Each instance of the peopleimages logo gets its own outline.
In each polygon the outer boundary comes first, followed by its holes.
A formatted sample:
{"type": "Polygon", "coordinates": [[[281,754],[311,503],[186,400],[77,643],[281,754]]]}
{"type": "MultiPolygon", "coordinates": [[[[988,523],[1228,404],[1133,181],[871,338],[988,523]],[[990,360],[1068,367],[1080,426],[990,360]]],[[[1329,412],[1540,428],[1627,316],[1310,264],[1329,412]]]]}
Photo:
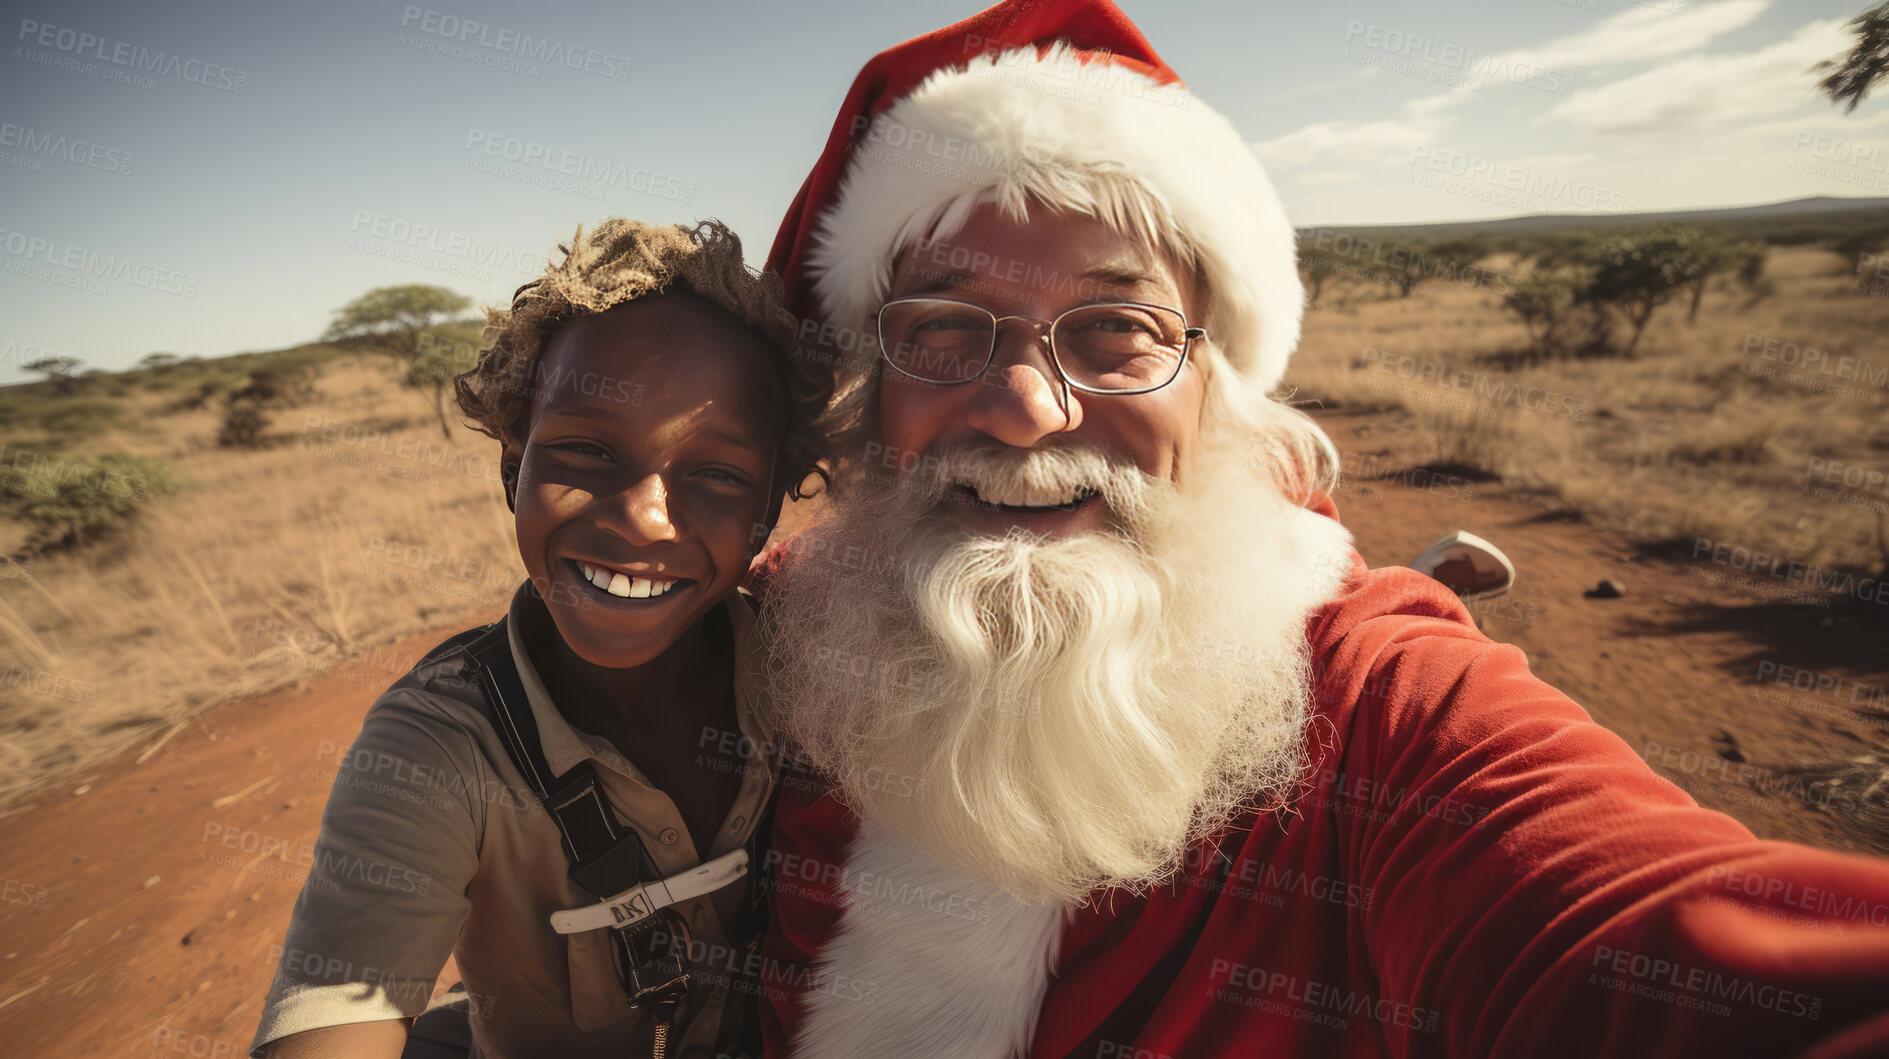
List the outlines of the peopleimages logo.
{"type": "MultiPolygon", "coordinates": [[[[1793,558],[1707,538],[1695,538],[1691,558],[1696,561],[1702,558],[1714,564],[1756,576],[1803,586],[1819,593],[1834,593],[1853,597],[1861,601],[1889,604],[1889,580],[1866,576],[1859,577],[1851,572],[1801,561],[1793,558]]],[[[1813,462],[1831,463],[1812,457],[1813,462]]]]}
{"type": "Polygon", "coordinates": [[[0,123],[0,147],[21,151],[28,155],[59,159],[75,164],[113,173],[130,174],[135,159],[132,152],[82,139],[70,138],[10,122],[0,123]]]}
{"type": "Polygon", "coordinates": [[[404,31],[419,33],[458,45],[485,49],[496,53],[618,80],[628,79],[630,71],[628,60],[621,56],[580,45],[571,45],[443,12],[408,5],[403,7],[401,26],[404,31]]]}
{"type": "Polygon", "coordinates": [[[1712,1012],[1725,1017],[1731,1013],[1724,1000],[1815,1021],[1820,1017],[1824,1000],[1819,996],[1802,993],[1777,985],[1727,974],[1706,966],[1692,966],[1604,945],[1596,945],[1591,962],[1589,982],[1632,995],[1712,1012]],[[1622,977],[1603,980],[1603,973],[1622,977]]]}
{"type": "Polygon", "coordinates": [[[1424,66],[1459,72],[1455,77],[1427,76],[1423,78],[1460,86],[1478,92],[1482,82],[1503,81],[1561,95],[1571,95],[1577,81],[1572,73],[1549,69],[1505,53],[1484,52],[1465,44],[1438,40],[1429,36],[1349,19],[1344,41],[1392,58],[1388,61],[1358,52],[1356,46],[1341,55],[1345,60],[1398,72],[1423,76],[1424,66]]]}
{"type": "Polygon", "coordinates": [[[1855,166],[1889,175],[1889,159],[1876,144],[1852,141],[1800,130],[1795,136],[1792,149],[1794,153],[1808,151],[1812,157],[1837,164],[1855,166]]]}
{"type": "MultiPolygon", "coordinates": [[[[555,148],[545,144],[474,127],[468,130],[465,147],[468,152],[515,164],[525,170],[566,177],[578,182],[611,187],[686,203],[693,203],[696,187],[692,181],[571,150],[555,148]]],[[[469,159],[467,168],[474,168],[469,159]]]]}
{"type": "Polygon", "coordinates": [[[74,278],[119,281],[157,292],[192,298],[197,297],[200,277],[135,259],[127,255],[107,254],[50,238],[18,231],[0,230],[0,252],[23,263],[32,262],[63,271],[74,278]]]}
{"type": "MultiPolygon", "coordinates": [[[[16,40],[55,52],[69,59],[90,59],[132,72],[174,78],[206,87],[241,93],[245,91],[249,73],[244,70],[169,53],[119,40],[111,40],[93,33],[22,18],[16,40]]],[[[37,61],[39,55],[23,55],[37,61]]]]}
{"type": "Polygon", "coordinates": [[[1586,420],[1589,401],[1574,395],[1521,384],[1485,373],[1454,368],[1433,360],[1381,350],[1366,346],[1356,367],[1378,372],[1468,395],[1473,402],[1491,407],[1508,407],[1578,421],[1586,420]]]}
{"type": "Polygon", "coordinates": [[[1569,206],[1606,213],[1626,213],[1639,209],[1640,197],[1585,181],[1444,148],[1418,147],[1409,165],[1406,182],[1490,201],[1513,204],[1513,208],[1538,212],[1550,206],[1569,206]]]}
{"type": "Polygon", "coordinates": [[[144,501],[149,497],[149,483],[142,478],[79,460],[64,459],[21,447],[0,444],[0,469],[12,470],[16,489],[49,497],[67,486],[75,486],[107,495],[144,501]]]}
{"type": "Polygon", "coordinates": [[[432,254],[447,260],[429,265],[446,271],[476,272],[481,268],[496,268],[529,275],[542,272],[546,259],[542,252],[489,241],[477,236],[366,209],[356,209],[354,214],[348,248],[380,256],[397,257],[396,251],[410,251],[407,256],[432,254]]]}

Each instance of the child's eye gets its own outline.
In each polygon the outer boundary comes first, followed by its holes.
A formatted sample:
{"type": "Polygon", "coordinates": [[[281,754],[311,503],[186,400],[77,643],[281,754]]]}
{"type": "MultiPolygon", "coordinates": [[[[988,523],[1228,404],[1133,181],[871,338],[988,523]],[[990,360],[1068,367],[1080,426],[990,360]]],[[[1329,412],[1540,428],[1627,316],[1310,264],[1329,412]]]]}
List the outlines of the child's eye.
{"type": "Polygon", "coordinates": [[[746,486],[752,484],[745,474],[729,469],[720,467],[709,467],[697,471],[698,475],[739,485],[746,486]]]}
{"type": "Polygon", "coordinates": [[[573,440],[549,444],[544,446],[554,451],[605,459],[611,458],[609,451],[597,443],[579,440],[573,440]]]}

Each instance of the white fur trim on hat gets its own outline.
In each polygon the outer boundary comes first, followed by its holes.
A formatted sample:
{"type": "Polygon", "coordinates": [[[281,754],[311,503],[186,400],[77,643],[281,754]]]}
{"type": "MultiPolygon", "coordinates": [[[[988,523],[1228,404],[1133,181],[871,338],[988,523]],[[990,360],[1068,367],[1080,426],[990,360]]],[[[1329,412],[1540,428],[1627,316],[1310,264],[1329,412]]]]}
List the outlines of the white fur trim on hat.
{"type": "Polygon", "coordinates": [[[1080,63],[1068,45],[1058,45],[1039,57],[1032,46],[974,60],[967,69],[940,71],[875,119],[858,142],[833,206],[822,216],[808,260],[816,295],[830,322],[859,327],[883,300],[890,285],[894,251],[936,231],[955,231],[972,209],[971,194],[994,191],[999,201],[1012,202],[1034,193],[1052,202],[1084,202],[1106,222],[1113,212],[1105,184],[1129,178],[1145,187],[1169,214],[1165,221],[1197,251],[1210,294],[1204,325],[1231,364],[1261,390],[1277,385],[1299,336],[1304,297],[1296,266],[1295,234],[1275,191],[1250,147],[1231,123],[1177,85],[1164,85],[1111,61],[1080,63]]]}

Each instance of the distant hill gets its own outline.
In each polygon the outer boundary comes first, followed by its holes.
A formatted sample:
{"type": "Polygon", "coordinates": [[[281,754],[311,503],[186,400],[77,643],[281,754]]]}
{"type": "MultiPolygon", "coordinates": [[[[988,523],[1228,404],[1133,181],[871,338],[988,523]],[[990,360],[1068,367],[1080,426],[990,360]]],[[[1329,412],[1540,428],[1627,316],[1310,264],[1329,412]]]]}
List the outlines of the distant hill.
{"type": "Polygon", "coordinates": [[[1682,222],[1710,228],[1734,229],[1779,245],[1794,245],[1838,237],[1864,225],[1889,226],[1889,198],[1819,196],[1760,205],[1692,210],[1621,214],[1588,213],[1526,215],[1492,220],[1404,225],[1321,225],[1317,229],[1363,235],[1372,233],[1429,239],[1474,235],[1508,236],[1664,222],[1682,222]]]}

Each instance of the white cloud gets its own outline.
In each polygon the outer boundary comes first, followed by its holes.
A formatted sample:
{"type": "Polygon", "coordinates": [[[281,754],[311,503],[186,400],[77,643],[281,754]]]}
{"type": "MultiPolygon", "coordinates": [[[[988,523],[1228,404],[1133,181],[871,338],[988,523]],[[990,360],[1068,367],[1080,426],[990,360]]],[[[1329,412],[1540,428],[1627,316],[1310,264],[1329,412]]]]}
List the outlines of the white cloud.
{"type": "MultiPolygon", "coordinates": [[[[1779,140],[1787,144],[1793,142],[1797,135],[1804,132],[1842,137],[1859,142],[1884,143],[1889,134],[1889,108],[1872,115],[1848,115],[1839,107],[1833,106],[1805,116],[1782,118],[1751,124],[1743,123],[1727,131],[1727,136],[1718,138],[1724,142],[1779,140]]],[[[1889,159],[1889,144],[1883,154],[1889,159]]]]}
{"type": "Polygon", "coordinates": [[[1525,86],[1564,96],[1576,90],[1578,78],[1573,69],[1645,62],[1698,51],[1719,36],[1750,24],[1768,8],[1772,0],[1723,0],[1719,3],[1677,12],[1651,6],[1636,6],[1603,20],[1588,30],[1539,45],[1480,55],[1467,55],[1463,61],[1464,82],[1455,88],[1408,104],[1413,116],[1433,116],[1478,98],[1485,87],[1525,86]]]}
{"type": "MultiPolygon", "coordinates": [[[[1881,145],[1889,114],[1845,119],[1820,102],[1808,67],[1847,48],[1844,20],[1812,21],[1742,51],[1708,55],[1714,41],[1749,25],[1771,6],[1770,0],[1725,0],[1677,13],[1642,7],[1600,20],[1588,31],[1505,53],[1476,63],[1479,69],[1507,70],[1524,64],[1563,71],[1580,67],[1583,83],[1570,94],[1518,92],[1466,119],[1462,106],[1478,96],[1463,87],[1405,99],[1363,119],[1319,121],[1253,146],[1278,179],[1294,218],[1348,221],[1462,218],[1516,213],[1516,206],[1419,186],[1399,177],[1418,151],[1447,144],[1472,159],[1493,158],[1506,166],[1609,190],[1630,209],[1652,210],[1779,200],[1809,194],[1881,194],[1885,191],[1823,176],[1806,162],[1823,159],[1801,143],[1805,133],[1881,145]]],[[[1869,179],[1889,179],[1873,169],[1869,179]]]]}
{"type": "Polygon", "coordinates": [[[1362,179],[1362,174],[1355,170],[1330,169],[1298,172],[1292,174],[1307,183],[1325,185],[1352,182],[1362,179]]]}
{"type": "Polygon", "coordinates": [[[1809,66],[1844,49],[1848,42],[1842,19],[1808,23],[1786,39],[1754,52],[1736,54],[1690,55],[1645,72],[1569,97],[1546,115],[1571,121],[1594,133],[1630,134],[1692,129],[1729,123],[1746,123],[1798,107],[1815,99],[1815,81],[1804,72],[1809,66]]]}
{"type": "Polygon", "coordinates": [[[1592,152],[1534,155],[1505,160],[1506,164],[1515,169],[1528,169],[1553,172],[1565,171],[1599,162],[1601,159],[1592,152]]]}
{"type": "Polygon", "coordinates": [[[1445,92],[1404,100],[1402,117],[1375,121],[1334,120],[1311,124],[1273,139],[1251,145],[1269,169],[1289,165],[1303,179],[1310,179],[1311,171],[1303,169],[1306,163],[1389,165],[1408,163],[1417,148],[1433,144],[1438,133],[1448,121],[1446,113],[1455,92],[1445,92]]]}
{"type": "Polygon", "coordinates": [[[1441,118],[1448,109],[1466,100],[1474,97],[1475,93],[1466,87],[1460,87],[1451,90],[1406,101],[1404,105],[1409,120],[1420,122],[1429,122],[1441,118]]]}
{"type": "Polygon", "coordinates": [[[1407,162],[1416,148],[1432,142],[1435,130],[1422,123],[1396,120],[1370,122],[1332,121],[1313,124],[1269,141],[1252,145],[1267,166],[1300,165],[1311,162],[1357,162],[1371,164],[1407,162]]]}
{"type": "Polygon", "coordinates": [[[1498,70],[1510,65],[1530,65],[1550,70],[1565,70],[1664,58],[1698,50],[1720,35],[1749,25],[1767,9],[1771,0],[1725,0],[1719,3],[1673,12],[1650,6],[1637,6],[1601,21],[1590,29],[1531,48],[1515,49],[1488,60],[1498,70]]]}

